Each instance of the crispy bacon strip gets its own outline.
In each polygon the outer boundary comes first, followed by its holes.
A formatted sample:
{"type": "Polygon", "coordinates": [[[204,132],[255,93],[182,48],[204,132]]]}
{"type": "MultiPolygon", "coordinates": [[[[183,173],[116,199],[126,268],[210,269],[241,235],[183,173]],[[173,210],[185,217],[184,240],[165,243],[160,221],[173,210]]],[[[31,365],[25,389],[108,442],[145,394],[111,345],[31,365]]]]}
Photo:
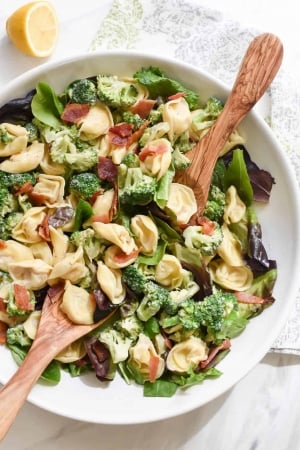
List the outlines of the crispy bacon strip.
{"type": "Polygon", "coordinates": [[[125,122],[121,123],[109,128],[109,143],[110,143],[117,146],[123,147],[127,145],[127,142],[133,131],[133,125],[125,122]]]}
{"type": "Polygon", "coordinates": [[[185,96],[186,94],[183,92],[179,92],[177,93],[176,93],[168,97],[168,101],[176,100],[177,99],[185,96]]]}
{"type": "Polygon", "coordinates": [[[127,148],[134,143],[137,142],[143,133],[145,129],[150,123],[150,121],[145,121],[139,128],[139,129],[134,132],[128,139],[127,144],[127,148]]]}
{"type": "Polygon", "coordinates": [[[203,361],[200,362],[200,368],[202,369],[206,368],[215,357],[220,351],[229,349],[231,346],[231,344],[230,339],[227,338],[223,340],[222,344],[219,345],[212,349],[209,354],[207,359],[203,361]]]}
{"type": "Polygon", "coordinates": [[[0,250],[4,250],[5,249],[7,245],[5,241],[1,239],[0,240],[0,250]]]}
{"type": "Polygon", "coordinates": [[[90,109],[90,105],[88,104],[70,103],[66,105],[64,110],[61,115],[62,120],[63,120],[70,123],[77,123],[86,117],[90,109]]]}
{"type": "Polygon", "coordinates": [[[31,311],[34,309],[34,305],[30,302],[30,298],[29,293],[25,287],[16,283],[15,282],[13,286],[14,290],[15,301],[18,308],[27,311],[31,311]]]}
{"type": "Polygon", "coordinates": [[[8,327],[8,326],[5,322],[1,321],[0,322],[0,344],[5,344],[6,342],[6,334],[8,327]]]}
{"type": "Polygon", "coordinates": [[[121,251],[115,254],[113,260],[117,263],[124,263],[134,258],[137,258],[138,255],[140,250],[138,249],[137,249],[128,254],[127,254],[121,251]]]}
{"type": "Polygon", "coordinates": [[[156,100],[146,99],[141,99],[130,108],[130,110],[133,114],[137,114],[143,119],[147,118],[150,112],[153,108],[156,103],[156,100]]]}
{"type": "Polygon", "coordinates": [[[49,224],[48,220],[50,216],[48,215],[46,215],[42,222],[39,226],[38,229],[38,233],[41,237],[43,239],[48,242],[52,241],[51,240],[50,237],[50,233],[49,224]]]}
{"type": "Polygon", "coordinates": [[[163,144],[159,145],[155,145],[155,146],[150,143],[150,144],[144,147],[139,154],[139,158],[142,162],[145,161],[146,158],[150,156],[155,156],[164,153],[168,151],[167,147],[163,144]]]}
{"type": "Polygon", "coordinates": [[[254,295],[246,292],[234,292],[235,296],[238,302],[248,304],[263,304],[268,302],[268,300],[254,295]]]}

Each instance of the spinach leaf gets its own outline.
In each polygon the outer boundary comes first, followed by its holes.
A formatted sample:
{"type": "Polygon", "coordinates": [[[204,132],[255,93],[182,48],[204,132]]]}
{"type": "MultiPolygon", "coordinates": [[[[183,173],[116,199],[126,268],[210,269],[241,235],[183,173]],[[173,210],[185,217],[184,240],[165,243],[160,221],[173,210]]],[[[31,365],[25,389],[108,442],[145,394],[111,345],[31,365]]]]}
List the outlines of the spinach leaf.
{"type": "Polygon", "coordinates": [[[153,266],[157,265],[164,255],[167,244],[166,240],[160,239],[158,243],[157,248],[154,254],[152,255],[139,255],[138,258],[138,262],[144,264],[153,266]]]}
{"type": "Polygon", "coordinates": [[[92,206],[86,201],[80,198],[75,212],[74,225],[74,231],[76,231],[80,230],[83,222],[84,222],[92,216],[93,212],[92,206]]]}
{"type": "Polygon", "coordinates": [[[245,162],[242,149],[234,149],[232,159],[226,170],[224,178],[224,182],[226,189],[233,185],[235,186],[237,190],[239,195],[244,202],[247,206],[251,205],[253,201],[253,191],[252,187],[245,162]]]}
{"type": "Polygon", "coordinates": [[[197,108],[199,104],[199,95],[195,92],[188,89],[181,85],[181,83],[177,81],[167,77],[162,70],[157,67],[151,66],[147,68],[142,68],[134,74],[134,78],[136,78],[140,84],[146,86],[152,98],[155,98],[159,96],[167,97],[177,93],[182,92],[185,94],[185,99],[189,105],[190,109],[192,110],[197,108]]]}
{"type": "Polygon", "coordinates": [[[161,380],[159,379],[154,382],[145,381],[144,385],[144,389],[143,393],[145,397],[172,397],[176,392],[178,387],[177,384],[166,380],[161,380]]]}
{"type": "Polygon", "coordinates": [[[43,82],[39,82],[36,87],[36,91],[37,91],[32,100],[31,107],[33,115],[41,122],[49,126],[54,128],[58,128],[62,123],[60,119],[61,114],[65,106],[61,103],[56,94],[53,90],[48,84],[43,82]]]}

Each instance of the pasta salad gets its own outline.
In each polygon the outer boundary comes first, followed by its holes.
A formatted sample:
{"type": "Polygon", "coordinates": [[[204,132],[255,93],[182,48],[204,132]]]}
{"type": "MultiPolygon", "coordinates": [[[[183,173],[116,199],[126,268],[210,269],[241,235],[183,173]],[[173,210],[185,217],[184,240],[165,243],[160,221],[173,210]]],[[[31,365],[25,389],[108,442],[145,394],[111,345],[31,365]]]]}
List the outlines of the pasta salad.
{"type": "Polygon", "coordinates": [[[214,96],[202,102],[198,94],[167,75],[158,67],[143,67],[129,77],[99,74],[88,78],[73,80],[62,92],[56,93],[48,83],[40,82],[26,97],[14,99],[0,108],[0,342],[8,346],[18,365],[22,362],[35,337],[44,300],[48,290],[63,285],[61,309],[74,324],[91,324],[115,311],[105,323],[61,352],[41,376],[53,384],[59,382],[61,370],[67,370],[73,377],[92,371],[101,382],[113,381],[117,373],[129,384],[134,382],[143,386],[144,396],[172,396],[178,390],[221,375],[216,365],[230,351],[232,340],[243,331],[251,319],[273,303],[273,289],[277,275],[276,261],[269,259],[262,240],[262,232],[255,209],[256,202],[268,203],[274,179],[269,172],[257,166],[248,153],[243,136],[236,129],[225,144],[215,167],[207,203],[202,215],[198,214],[193,190],[177,181],[177,176],[189,166],[188,152],[213,124],[223,108],[222,102],[214,96]]]}

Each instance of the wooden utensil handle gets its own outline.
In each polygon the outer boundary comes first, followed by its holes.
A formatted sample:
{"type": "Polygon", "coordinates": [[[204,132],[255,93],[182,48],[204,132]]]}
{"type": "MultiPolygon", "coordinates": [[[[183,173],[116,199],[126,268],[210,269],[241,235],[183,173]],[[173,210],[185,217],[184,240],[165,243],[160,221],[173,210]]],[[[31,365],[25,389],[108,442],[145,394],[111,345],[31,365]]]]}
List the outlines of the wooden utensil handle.
{"type": "Polygon", "coordinates": [[[181,182],[185,183],[194,189],[195,194],[198,204],[199,212],[202,212],[205,206],[210,185],[212,173],[217,159],[224,145],[231,134],[241,121],[261,97],[269,86],[277,73],[282,61],[283,55],[283,47],[281,42],[276,35],[265,33],[256,37],[250,44],[241,64],[235,83],[222,111],[214,125],[208,132],[195,146],[188,155],[192,163],[180,179],[181,182]]]}
{"type": "Polygon", "coordinates": [[[17,371],[5,385],[0,389],[0,443],[7,433],[15,419],[20,409],[26,400],[31,389],[54,356],[51,352],[45,352],[40,349],[42,343],[37,339],[33,344],[30,351],[17,371]]]}

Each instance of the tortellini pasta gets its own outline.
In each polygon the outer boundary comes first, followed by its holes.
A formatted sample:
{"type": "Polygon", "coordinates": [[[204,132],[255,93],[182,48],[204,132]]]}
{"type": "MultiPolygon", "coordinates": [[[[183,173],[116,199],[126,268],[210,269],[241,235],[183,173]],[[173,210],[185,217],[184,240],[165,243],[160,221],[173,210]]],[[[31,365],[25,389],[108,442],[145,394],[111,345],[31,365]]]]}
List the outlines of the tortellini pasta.
{"type": "Polygon", "coordinates": [[[147,146],[142,149],[140,156],[141,162],[140,161],[141,168],[144,173],[154,177],[158,180],[166,173],[171,163],[172,157],[172,148],[170,142],[164,138],[159,138],[161,139],[154,140],[148,143],[147,146]]]}
{"type": "Polygon", "coordinates": [[[227,224],[236,223],[243,219],[246,212],[246,206],[239,196],[236,187],[232,185],[227,189],[226,194],[226,201],[223,218],[227,224]]]}
{"type": "Polygon", "coordinates": [[[53,256],[50,247],[46,241],[42,241],[30,245],[30,249],[34,258],[36,259],[40,259],[44,261],[48,264],[52,266],[53,264],[53,256]]]}
{"type": "Polygon", "coordinates": [[[94,323],[94,313],[96,309],[96,303],[94,297],[85,289],[75,285],[73,285],[68,279],[65,284],[65,288],[60,308],[68,317],[73,323],[78,324],[86,325],[94,323]]]}
{"type": "Polygon", "coordinates": [[[88,275],[89,271],[85,264],[82,247],[78,247],[77,252],[69,252],[65,254],[64,258],[56,263],[53,268],[49,276],[48,280],[49,284],[55,284],[59,280],[68,280],[72,283],[77,283],[88,275]]]}
{"type": "Polygon", "coordinates": [[[114,269],[120,269],[126,267],[131,264],[135,261],[138,255],[138,250],[124,257],[124,253],[122,252],[121,251],[119,247],[115,245],[110,245],[106,250],[104,254],[104,262],[107,267],[114,269]]]}
{"type": "Polygon", "coordinates": [[[200,362],[206,360],[208,355],[208,349],[207,345],[204,341],[199,338],[194,336],[190,336],[189,338],[181,342],[174,345],[168,354],[166,362],[167,367],[170,371],[178,373],[186,373],[190,370],[198,366],[200,362]]]}
{"type": "Polygon", "coordinates": [[[150,338],[142,333],[141,333],[136,344],[129,349],[129,363],[137,368],[138,372],[143,376],[144,380],[148,380],[153,381],[161,376],[163,372],[165,367],[165,363],[163,358],[159,356],[150,338]],[[156,370],[154,374],[150,372],[150,366],[152,357],[157,359],[157,365],[156,370]]]}
{"type": "Polygon", "coordinates": [[[170,129],[170,125],[166,122],[159,122],[151,127],[146,129],[142,136],[141,141],[143,146],[145,146],[152,141],[161,138],[168,133],[170,129]]]}
{"type": "Polygon", "coordinates": [[[23,326],[26,333],[29,338],[33,340],[35,339],[41,316],[41,310],[36,310],[31,312],[28,318],[23,322],[23,326]]]}
{"type": "Polygon", "coordinates": [[[84,140],[93,140],[103,135],[107,134],[109,129],[113,124],[113,120],[112,115],[108,107],[104,104],[98,101],[95,105],[91,106],[88,113],[80,123],[80,138],[84,140]]]}
{"type": "Polygon", "coordinates": [[[253,279],[253,274],[251,270],[247,265],[239,266],[231,266],[221,259],[217,259],[210,262],[209,266],[209,270],[213,281],[225,289],[236,291],[245,291],[249,289],[252,283],[253,279]]]}
{"type": "Polygon", "coordinates": [[[119,304],[125,299],[126,291],[125,287],[122,283],[122,272],[118,269],[112,269],[106,266],[102,261],[98,261],[97,278],[100,286],[103,291],[109,299],[113,304],[119,304]]]}
{"type": "Polygon", "coordinates": [[[0,135],[7,135],[7,143],[0,141],[0,157],[5,157],[13,155],[22,152],[26,149],[28,140],[28,134],[27,129],[22,126],[8,123],[2,123],[0,126],[0,135]]]}
{"type": "Polygon", "coordinates": [[[39,242],[43,239],[39,233],[39,228],[43,222],[47,214],[46,208],[42,206],[43,207],[33,207],[26,211],[26,212],[19,222],[15,227],[12,232],[12,237],[17,240],[24,243],[30,244],[39,242]]]}
{"type": "Polygon", "coordinates": [[[64,259],[67,253],[68,249],[69,242],[68,238],[61,229],[57,229],[51,226],[49,226],[50,238],[52,246],[52,264],[55,265],[64,259]]]}
{"type": "Polygon", "coordinates": [[[168,201],[167,200],[166,209],[171,211],[176,217],[178,224],[186,224],[190,219],[197,211],[197,204],[195,196],[193,190],[189,187],[185,185],[178,183],[171,183],[168,201]]]}
{"type": "Polygon", "coordinates": [[[155,280],[160,284],[169,289],[176,289],[181,285],[183,276],[183,270],[180,261],[173,255],[169,254],[165,254],[156,267],[155,272],[155,280]]]}
{"type": "Polygon", "coordinates": [[[54,359],[60,362],[65,363],[71,363],[76,361],[84,357],[87,353],[83,338],[81,338],[70,344],[59,353],[54,359]]]}
{"type": "Polygon", "coordinates": [[[131,229],[135,236],[135,240],[139,247],[142,254],[143,253],[149,255],[153,254],[157,248],[159,236],[157,227],[153,220],[148,216],[140,214],[134,216],[131,220],[130,225],[131,229]]]}
{"type": "Polygon", "coordinates": [[[33,192],[41,195],[43,199],[43,204],[49,207],[60,206],[64,204],[64,198],[65,180],[63,177],[56,175],[40,174],[37,182],[34,187],[33,192]]]}
{"type": "Polygon", "coordinates": [[[8,240],[0,246],[0,270],[7,272],[9,271],[9,267],[10,263],[23,261],[24,260],[29,260],[33,261],[34,259],[32,252],[29,247],[18,242],[13,240],[8,240]]]}
{"type": "Polygon", "coordinates": [[[63,175],[65,172],[65,168],[64,164],[57,163],[52,161],[50,157],[49,149],[49,145],[47,144],[44,149],[44,154],[42,159],[40,163],[40,166],[43,172],[44,173],[50,175],[63,175]]]}
{"type": "Polygon", "coordinates": [[[164,106],[163,111],[163,120],[169,124],[169,129],[168,133],[169,139],[173,142],[175,137],[181,134],[186,131],[191,126],[192,119],[191,113],[188,104],[184,98],[185,97],[180,97],[173,100],[168,101],[164,106]]]}
{"type": "Polygon", "coordinates": [[[37,142],[33,142],[30,146],[26,147],[26,149],[20,153],[14,154],[9,158],[0,163],[0,170],[10,173],[22,173],[34,170],[38,167],[42,160],[44,155],[44,144],[37,142]]]}
{"type": "Polygon", "coordinates": [[[93,227],[97,236],[102,238],[118,246],[127,255],[131,253],[137,249],[134,239],[130,235],[124,226],[114,223],[105,224],[100,222],[94,222],[93,227]]]}
{"type": "Polygon", "coordinates": [[[234,130],[229,137],[219,155],[220,157],[224,155],[230,151],[231,149],[236,148],[236,147],[241,145],[245,145],[245,140],[240,134],[238,131],[239,130],[234,130]]]}
{"type": "Polygon", "coordinates": [[[222,225],[223,238],[221,243],[217,249],[218,255],[228,264],[232,266],[243,266],[245,263],[243,258],[242,253],[241,243],[235,237],[231,232],[226,224],[222,225]]]}
{"type": "Polygon", "coordinates": [[[48,278],[51,271],[52,267],[44,261],[40,259],[36,259],[32,260],[24,260],[17,262],[10,263],[8,267],[11,276],[15,282],[25,287],[30,290],[36,290],[41,289],[47,285],[48,278]]]}

